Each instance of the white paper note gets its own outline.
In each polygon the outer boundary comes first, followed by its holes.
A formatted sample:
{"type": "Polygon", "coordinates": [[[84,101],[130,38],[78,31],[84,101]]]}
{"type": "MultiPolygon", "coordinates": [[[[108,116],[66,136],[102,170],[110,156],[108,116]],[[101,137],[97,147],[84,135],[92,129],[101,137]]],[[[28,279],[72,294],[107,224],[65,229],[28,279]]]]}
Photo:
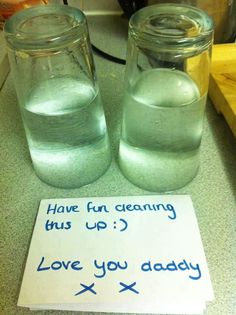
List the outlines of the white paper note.
{"type": "Polygon", "coordinates": [[[31,243],[22,283],[18,304],[33,309],[56,309],[90,311],[135,313],[198,314],[203,313],[207,301],[211,301],[214,297],[202,243],[196,218],[190,196],[180,195],[110,197],[44,200],[41,201],[31,243]]]}

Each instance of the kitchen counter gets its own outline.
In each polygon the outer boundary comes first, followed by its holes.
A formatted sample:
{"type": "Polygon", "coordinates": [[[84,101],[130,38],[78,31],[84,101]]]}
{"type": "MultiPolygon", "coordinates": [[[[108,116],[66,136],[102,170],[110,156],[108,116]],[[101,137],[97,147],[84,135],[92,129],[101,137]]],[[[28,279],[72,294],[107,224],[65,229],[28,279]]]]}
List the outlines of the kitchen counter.
{"type": "MultiPolygon", "coordinates": [[[[78,189],[67,190],[50,187],[39,180],[33,171],[13,85],[10,74],[0,92],[0,194],[1,198],[0,215],[0,310],[0,315],[26,315],[32,313],[26,309],[16,306],[25,263],[35,220],[40,200],[48,198],[65,198],[91,196],[106,196],[147,195],[151,193],[134,186],[122,176],[117,164],[117,155],[120,124],[122,108],[121,103],[123,88],[124,66],[108,61],[95,54],[96,68],[111,140],[114,158],[108,171],[96,182],[78,189]]],[[[205,315],[236,315],[236,163],[236,141],[222,116],[218,115],[208,100],[207,106],[201,150],[201,168],[195,179],[188,185],[173,193],[178,194],[189,194],[193,201],[210,272],[215,295],[215,300],[208,305],[205,315]]],[[[89,17],[91,40],[95,45],[104,50],[119,57],[124,58],[126,49],[127,21],[120,17],[106,17],[89,17]]],[[[36,311],[32,314],[73,314],[73,312],[43,311],[36,311]]]]}

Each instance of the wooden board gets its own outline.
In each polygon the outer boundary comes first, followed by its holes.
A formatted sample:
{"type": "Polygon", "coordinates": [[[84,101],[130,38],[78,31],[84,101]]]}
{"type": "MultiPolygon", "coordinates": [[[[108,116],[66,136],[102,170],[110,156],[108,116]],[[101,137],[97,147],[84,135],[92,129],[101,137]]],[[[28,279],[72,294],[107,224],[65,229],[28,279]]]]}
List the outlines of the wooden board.
{"type": "Polygon", "coordinates": [[[236,43],[230,44],[221,44],[213,46],[211,71],[209,89],[209,95],[217,111],[223,115],[236,138],[236,43]]]}

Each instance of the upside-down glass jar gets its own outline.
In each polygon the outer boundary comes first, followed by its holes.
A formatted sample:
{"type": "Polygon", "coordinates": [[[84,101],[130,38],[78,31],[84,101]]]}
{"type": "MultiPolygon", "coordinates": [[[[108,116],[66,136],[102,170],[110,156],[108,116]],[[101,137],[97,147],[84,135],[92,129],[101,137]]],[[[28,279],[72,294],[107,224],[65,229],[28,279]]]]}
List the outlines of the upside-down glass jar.
{"type": "Polygon", "coordinates": [[[39,178],[50,185],[63,188],[72,188],[79,187],[92,182],[101,176],[110,165],[111,155],[105,118],[96,78],[86,19],[83,13],[78,9],[61,5],[47,5],[34,7],[15,13],[5,24],[4,31],[7,44],[13,78],[28,142],[30,153],[35,171],[39,178]]]}
{"type": "Polygon", "coordinates": [[[193,6],[173,4],[162,4],[142,8],[130,18],[128,48],[125,81],[125,92],[123,102],[123,117],[121,137],[119,152],[119,164],[122,172],[132,183],[147,190],[154,191],[171,191],[182,187],[192,180],[197,173],[200,162],[200,145],[202,136],[203,124],[209,77],[211,51],[213,36],[213,20],[203,11],[193,6]]]}

